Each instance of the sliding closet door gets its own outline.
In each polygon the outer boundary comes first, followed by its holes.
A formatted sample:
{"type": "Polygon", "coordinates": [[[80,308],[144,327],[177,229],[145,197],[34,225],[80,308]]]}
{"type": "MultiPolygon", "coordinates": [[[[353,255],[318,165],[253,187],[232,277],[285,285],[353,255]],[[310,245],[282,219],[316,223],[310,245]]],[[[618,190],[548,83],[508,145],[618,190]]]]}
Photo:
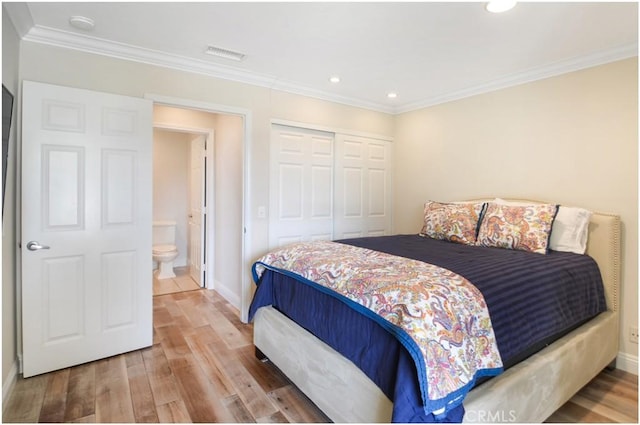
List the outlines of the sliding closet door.
{"type": "Polygon", "coordinates": [[[337,134],[336,138],[335,185],[335,206],[334,235],[335,239],[368,236],[380,236],[390,234],[392,227],[391,207],[392,203],[391,148],[392,142],[362,137],[337,134]]]}
{"type": "Polygon", "coordinates": [[[329,240],[333,238],[334,184],[334,134],[330,133],[273,124],[271,138],[270,203],[269,244],[271,248],[282,246],[294,242],[324,239],[329,240]]]}

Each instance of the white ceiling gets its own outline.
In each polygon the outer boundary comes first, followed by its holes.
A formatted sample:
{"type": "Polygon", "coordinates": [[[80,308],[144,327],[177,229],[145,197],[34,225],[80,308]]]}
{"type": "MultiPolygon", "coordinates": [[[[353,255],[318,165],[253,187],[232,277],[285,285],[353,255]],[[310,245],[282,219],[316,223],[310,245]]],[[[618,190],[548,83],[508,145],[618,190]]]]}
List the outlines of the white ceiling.
{"type": "Polygon", "coordinates": [[[502,15],[485,12],[484,3],[439,2],[271,3],[162,2],[158,3],[39,2],[35,3],[3,3],[24,40],[45,43],[211,75],[391,113],[401,112],[637,55],[638,45],[638,4],[601,2],[579,3],[530,2],[520,4],[502,15]],[[242,63],[214,57],[203,53],[208,44],[246,54],[242,63]],[[95,20],[95,28],[89,32],[73,29],[68,19],[75,14],[95,20]],[[342,81],[337,85],[327,82],[330,75],[339,75],[342,81]],[[396,100],[385,97],[388,91],[398,92],[396,100]]]}

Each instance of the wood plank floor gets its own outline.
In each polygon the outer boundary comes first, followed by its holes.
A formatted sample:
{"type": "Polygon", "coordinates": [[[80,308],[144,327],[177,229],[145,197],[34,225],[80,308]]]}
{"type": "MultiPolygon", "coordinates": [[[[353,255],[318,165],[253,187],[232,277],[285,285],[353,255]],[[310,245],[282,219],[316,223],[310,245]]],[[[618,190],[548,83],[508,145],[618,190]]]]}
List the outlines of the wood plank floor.
{"type": "Polygon", "coordinates": [[[638,376],[617,369],[603,371],[549,418],[546,422],[569,423],[638,423],[638,376]]]}
{"type": "MultiPolygon", "coordinates": [[[[237,311],[214,291],[198,290],[154,297],[154,346],[145,349],[27,379],[19,378],[3,408],[3,422],[254,422],[284,422],[313,423],[330,421],[270,363],[262,363],[255,358],[252,342],[252,326],[240,323],[237,311]]],[[[637,377],[618,370],[604,372],[550,418],[551,422],[638,422],[637,377]]]]}

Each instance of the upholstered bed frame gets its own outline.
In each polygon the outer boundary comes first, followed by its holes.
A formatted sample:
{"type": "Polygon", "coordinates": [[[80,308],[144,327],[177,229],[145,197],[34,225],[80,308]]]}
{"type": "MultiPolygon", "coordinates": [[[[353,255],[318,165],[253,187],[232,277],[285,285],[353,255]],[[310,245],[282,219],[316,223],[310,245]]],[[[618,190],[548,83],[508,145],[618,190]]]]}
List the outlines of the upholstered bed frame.
{"type": "MultiPolygon", "coordinates": [[[[608,310],[499,376],[487,381],[470,392],[464,402],[466,413],[463,422],[542,422],[567,401],[603,369],[615,361],[618,351],[619,322],[620,252],[620,221],[618,215],[594,213],[590,221],[587,254],[593,257],[599,265],[604,283],[608,310]]],[[[352,363],[317,338],[271,307],[263,307],[257,312],[254,322],[254,345],[271,361],[323,411],[334,422],[358,423],[391,422],[392,403],[372,381],[352,363]]]]}

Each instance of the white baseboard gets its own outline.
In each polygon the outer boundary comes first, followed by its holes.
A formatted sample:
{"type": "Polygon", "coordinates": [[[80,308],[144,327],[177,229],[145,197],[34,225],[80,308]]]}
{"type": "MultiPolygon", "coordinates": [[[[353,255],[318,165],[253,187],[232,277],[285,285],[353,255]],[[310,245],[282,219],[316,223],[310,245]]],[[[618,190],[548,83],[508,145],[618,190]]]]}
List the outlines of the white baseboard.
{"type": "Polygon", "coordinates": [[[234,307],[240,310],[241,306],[240,297],[234,293],[218,281],[216,280],[214,284],[216,285],[214,289],[234,307]]]}
{"type": "Polygon", "coordinates": [[[619,352],[616,361],[616,368],[620,369],[638,376],[638,357],[630,354],[619,352]]]}
{"type": "Polygon", "coordinates": [[[16,359],[12,365],[6,379],[3,383],[2,390],[2,401],[3,405],[6,405],[7,398],[14,386],[17,380],[18,374],[18,364],[16,359]]]}

